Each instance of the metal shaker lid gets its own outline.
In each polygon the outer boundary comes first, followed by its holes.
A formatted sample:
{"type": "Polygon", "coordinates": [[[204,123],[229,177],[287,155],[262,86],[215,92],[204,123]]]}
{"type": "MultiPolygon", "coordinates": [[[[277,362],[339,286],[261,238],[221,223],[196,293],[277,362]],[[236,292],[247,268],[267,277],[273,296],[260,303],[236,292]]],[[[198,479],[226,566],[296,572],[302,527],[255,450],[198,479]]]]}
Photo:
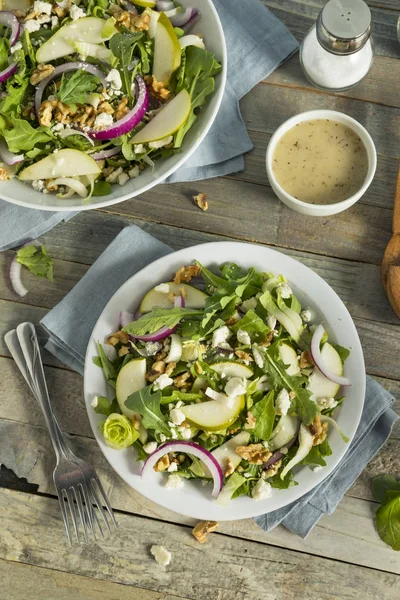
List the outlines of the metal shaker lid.
{"type": "Polygon", "coordinates": [[[369,8],[363,0],[329,0],[319,14],[316,27],[317,37],[319,42],[328,52],[339,55],[347,55],[356,52],[362,48],[369,39],[371,32],[371,13],[369,8]]]}

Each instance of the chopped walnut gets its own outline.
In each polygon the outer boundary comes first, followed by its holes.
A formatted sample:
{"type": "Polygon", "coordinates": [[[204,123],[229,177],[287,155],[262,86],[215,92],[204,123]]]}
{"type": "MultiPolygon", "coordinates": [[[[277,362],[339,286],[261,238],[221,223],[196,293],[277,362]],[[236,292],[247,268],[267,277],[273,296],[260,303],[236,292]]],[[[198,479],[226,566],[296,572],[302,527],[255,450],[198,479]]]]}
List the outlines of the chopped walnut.
{"type": "Polygon", "coordinates": [[[127,346],[122,346],[118,351],[118,356],[120,357],[127,356],[125,355],[129,354],[129,347],[127,346]]]}
{"type": "Polygon", "coordinates": [[[260,443],[256,444],[251,444],[247,446],[238,446],[235,451],[240,456],[251,464],[255,464],[260,465],[268,461],[272,454],[271,452],[260,443]]]}
{"type": "Polygon", "coordinates": [[[109,114],[113,114],[114,112],[114,110],[110,103],[106,101],[104,101],[100,103],[97,108],[97,114],[104,113],[109,114]]]}
{"type": "Polygon", "coordinates": [[[32,85],[36,85],[53,73],[54,69],[56,68],[52,65],[48,64],[38,64],[37,68],[35,70],[32,74],[30,78],[30,82],[32,85]]]}
{"type": "Polygon", "coordinates": [[[123,118],[129,111],[128,102],[128,98],[124,97],[120,102],[117,107],[116,109],[115,116],[116,120],[119,120],[123,118]]]}
{"type": "Polygon", "coordinates": [[[179,289],[179,293],[182,298],[185,299],[187,298],[187,293],[185,289],[186,288],[180,287],[179,289]]]}
{"type": "Polygon", "coordinates": [[[174,279],[174,283],[178,284],[181,283],[185,283],[190,282],[192,278],[197,276],[200,271],[200,267],[197,265],[187,265],[189,266],[184,266],[179,269],[176,273],[174,279]]]}
{"type": "Polygon", "coordinates": [[[72,111],[69,107],[58,100],[45,100],[41,105],[39,109],[39,123],[44,126],[49,127],[51,123],[53,116],[53,111],[55,111],[55,119],[60,122],[66,124],[70,122],[70,118],[69,116],[72,111]]]}
{"type": "Polygon", "coordinates": [[[150,89],[152,96],[162,102],[167,100],[170,96],[170,91],[164,86],[163,82],[157,80],[154,75],[150,75],[145,77],[145,81],[150,89]]]}
{"type": "Polygon", "coordinates": [[[225,461],[224,476],[227,477],[231,475],[234,472],[235,468],[230,458],[228,456],[225,461]]]}
{"type": "Polygon", "coordinates": [[[274,332],[275,331],[271,330],[266,335],[263,341],[261,342],[260,343],[261,346],[266,347],[270,346],[274,336],[274,332]]]}
{"type": "Polygon", "coordinates": [[[280,468],[282,464],[282,460],[278,460],[277,462],[272,465],[265,471],[264,472],[264,478],[268,478],[273,477],[277,473],[280,468]]]}
{"type": "Polygon", "coordinates": [[[133,418],[132,416],[132,423],[135,430],[139,430],[141,425],[141,416],[137,414],[134,414],[133,418]]]}
{"type": "Polygon", "coordinates": [[[246,421],[246,429],[254,429],[256,425],[256,419],[253,414],[249,411],[247,414],[246,421]]]}
{"type": "Polygon", "coordinates": [[[227,434],[230,435],[232,435],[239,431],[239,427],[235,428],[227,430],[227,434]]]}
{"type": "Polygon", "coordinates": [[[7,171],[4,167],[0,167],[0,181],[6,181],[8,179],[8,175],[7,171]]]}
{"type": "Polygon", "coordinates": [[[321,444],[326,438],[327,434],[328,424],[326,423],[321,423],[321,416],[317,415],[312,423],[309,427],[310,432],[313,436],[313,446],[321,444]]]}
{"type": "Polygon", "coordinates": [[[61,19],[67,16],[68,13],[71,7],[72,1],[73,0],[67,0],[66,2],[66,6],[63,8],[54,3],[52,8],[52,12],[61,19]]]}
{"type": "Polygon", "coordinates": [[[171,304],[175,304],[174,303],[176,296],[173,292],[169,292],[168,295],[168,299],[171,304]]]}
{"type": "Polygon", "coordinates": [[[152,365],[151,369],[146,375],[146,379],[151,382],[155,381],[160,375],[164,373],[166,366],[165,362],[163,361],[157,361],[152,365]]]}
{"type": "Polygon", "coordinates": [[[205,543],[207,538],[208,533],[214,532],[218,526],[218,522],[214,521],[201,521],[193,528],[192,532],[195,538],[201,543],[205,543]]]}
{"type": "Polygon", "coordinates": [[[174,379],[174,385],[179,388],[183,387],[187,387],[189,383],[187,380],[190,378],[190,373],[188,372],[184,372],[186,373],[183,373],[174,379]]]}
{"type": "MultiPolygon", "coordinates": [[[[89,127],[93,126],[96,117],[97,111],[93,106],[89,105],[82,105],[81,107],[80,105],[76,114],[73,119],[73,123],[80,125],[81,127],[85,126],[89,127]]],[[[57,120],[57,113],[56,118],[57,120]]],[[[107,104],[109,103],[104,103],[107,104]]]]}
{"type": "Polygon", "coordinates": [[[314,364],[311,355],[309,351],[303,351],[300,356],[299,365],[301,369],[310,367],[314,366],[314,364]]]}
{"type": "Polygon", "coordinates": [[[24,17],[24,22],[26,22],[30,20],[35,19],[40,16],[40,13],[37,11],[33,11],[29,13],[24,17]]]}
{"type": "Polygon", "coordinates": [[[46,179],[45,182],[45,187],[48,192],[54,192],[58,191],[58,185],[55,185],[54,182],[56,180],[52,179],[46,179]]]}
{"type": "Polygon", "coordinates": [[[236,356],[238,356],[238,358],[244,361],[251,362],[253,361],[253,359],[251,355],[246,352],[242,351],[243,350],[239,350],[235,352],[236,356]]]}
{"type": "Polygon", "coordinates": [[[170,458],[168,454],[166,454],[160,458],[153,467],[156,472],[160,472],[164,471],[169,467],[171,463],[170,458]]]}
{"type": "Polygon", "coordinates": [[[203,369],[198,361],[197,360],[194,366],[195,366],[195,370],[200,376],[203,372],[203,369]]]}
{"type": "Polygon", "coordinates": [[[24,19],[26,16],[26,12],[22,10],[13,10],[11,11],[17,19],[24,19]]]}
{"type": "Polygon", "coordinates": [[[149,26],[150,19],[150,15],[144,12],[140,15],[135,14],[134,11],[124,10],[120,7],[116,5],[111,5],[111,13],[116,21],[116,25],[121,27],[125,27],[131,31],[141,31],[148,30],[149,26]]]}
{"type": "Polygon", "coordinates": [[[119,330],[106,338],[106,344],[114,346],[119,343],[126,344],[129,342],[129,335],[122,330],[119,330]]]}
{"type": "Polygon", "coordinates": [[[165,350],[161,350],[154,357],[156,361],[163,361],[167,356],[167,352],[165,350]]]}
{"type": "Polygon", "coordinates": [[[168,363],[166,368],[165,370],[165,374],[168,376],[170,376],[172,373],[176,366],[176,362],[172,361],[168,363]]]}
{"type": "Polygon", "coordinates": [[[203,211],[207,211],[208,209],[207,195],[205,193],[201,193],[193,197],[194,203],[203,211]]]}

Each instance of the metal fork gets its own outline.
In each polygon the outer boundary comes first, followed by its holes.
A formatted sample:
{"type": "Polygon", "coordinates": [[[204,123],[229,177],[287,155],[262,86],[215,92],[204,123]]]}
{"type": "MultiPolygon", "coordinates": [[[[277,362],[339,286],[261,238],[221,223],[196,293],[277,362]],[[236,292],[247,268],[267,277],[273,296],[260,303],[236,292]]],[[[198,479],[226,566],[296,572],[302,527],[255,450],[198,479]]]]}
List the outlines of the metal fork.
{"type": "Polygon", "coordinates": [[[57,458],[57,463],[53,476],[68,540],[72,545],[72,536],[68,513],[69,512],[77,542],[81,543],[79,522],[82,530],[84,541],[88,542],[88,531],[96,538],[95,527],[95,522],[102,536],[103,532],[97,513],[93,508],[93,503],[97,508],[108,531],[111,532],[110,520],[112,525],[117,527],[114,515],[101,483],[94,469],[91,464],[75,455],[70,449],[59,427],[52,409],[45,379],[35,327],[30,323],[23,323],[14,330],[8,332],[5,337],[5,341],[15,361],[43,412],[57,458]]]}

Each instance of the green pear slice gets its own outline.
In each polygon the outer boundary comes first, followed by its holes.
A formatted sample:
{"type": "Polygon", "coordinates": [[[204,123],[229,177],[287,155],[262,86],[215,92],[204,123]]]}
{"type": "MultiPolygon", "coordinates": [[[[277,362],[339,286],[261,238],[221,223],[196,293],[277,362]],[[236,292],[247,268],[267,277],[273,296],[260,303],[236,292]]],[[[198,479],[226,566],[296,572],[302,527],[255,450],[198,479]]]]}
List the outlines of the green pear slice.
{"type": "MultiPolygon", "coordinates": [[[[134,392],[144,388],[146,385],[145,373],[146,374],[146,358],[139,358],[137,359],[133,359],[126,364],[119,373],[116,382],[116,397],[122,413],[130,419],[136,418],[137,414],[133,411],[127,408],[125,404],[126,399],[134,392]]],[[[147,432],[143,425],[140,425],[139,430],[139,439],[143,444],[147,439],[147,432]]]]}
{"type": "Polygon", "coordinates": [[[171,22],[165,13],[161,12],[157,22],[155,37],[153,69],[153,75],[158,81],[162,82],[166,87],[169,83],[172,75],[179,66],[181,61],[181,48],[173,26],[171,22]]]}
{"type": "Polygon", "coordinates": [[[110,37],[103,37],[102,33],[107,21],[97,17],[84,17],[84,18],[73,21],[63,26],[42,45],[38,49],[36,53],[36,58],[38,63],[47,63],[76,52],[74,47],[74,43],[79,42],[84,42],[96,44],[100,44],[110,37]]]}
{"type": "Polygon", "coordinates": [[[168,137],[177,131],[185,122],[189,116],[191,105],[191,99],[189,93],[185,90],[183,90],[163,107],[161,111],[131,139],[131,143],[136,144],[149,142],[159,140],[168,137]]]}
{"type": "Polygon", "coordinates": [[[182,288],[184,292],[185,307],[199,309],[204,308],[206,299],[207,297],[205,293],[187,284],[176,284],[172,282],[167,282],[169,289],[168,293],[163,293],[158,291],[154,288],[145,295],[139,307],[139,312],[144,313],[150,312],[154,307],[167,308],[172,308],[173,306],[169,296],[169,292],[171,292],[176,296],[180,295],[182,288]]]}
{"type": "MultiPolygon", "coordinates": [[[[242,431],[214,450],[211,453],[218,462],[224,472],[227,465],[228,458],[234,469],[238,467],[242,459],[240,455],[236,453],[236,448],[243,445],[244,446],[248,445],[250,438],[250,432],[242,431]]],[[[206,465],[202,463],[200,469],[198,463],[194,463],[189,469],[197,476],[211,478],[211,474],[206,465]]]]}
{"type": "Polygon", "coordinates": [[[180,409],[184,414],[187,420],[198,428],[207,431],[217,431],[225,429],[234,422],[244,407],[245,403],[244,395],[233,398],[228,404],[219,400],[213,400],[196,404],[185,406],[180,409]]]}
{"type": "Polygon", "coordinates": [[[151,8],[155,7],[156,3],[156,0],[131,0],[132,4],[142,7],[151,8]]]}
{"type": "Polygon", "coordinates": [[[46,157],[24,169],[19,175],[19,179],[23,181],[48,179],[62,177],[76,177],[86,175],[97,175],[102,172],[95,160],[83,152],[72,149],[63,149],[46,157]]]}
{"type": "MultiPolygon", "coordinates": [[[[340,386],[336,383],[326,378],[316,366],[310,376],[307,389],[312,393],[312,398],[331,398],[335,396],[339,390],[340,386]]],[[[321,357],[325,365],[335,374],[339,376],[343,376],[343,364],[339,355],[332,345],[327,342],[322,346],[321,353],[321,357]]]]}
{"type": "Polygon", "coordinates": [[[300,373],[299,359],[297,354],[293,347],[286,343],[282,343],[279,347],[279,354],[282,361],[286,367],[286,371],[289,375],[294,376],[300,373]]]}
{"type": "Polygon", "coordinates": [[[248,379],[253,376],[254,372],[251,368],[243,364],[236,362],[224,361],[211,364],[210,363],[210,367],[218,373],[220,374],[224,373],[227,378],[237,377],[244,378],[248,379]]]}

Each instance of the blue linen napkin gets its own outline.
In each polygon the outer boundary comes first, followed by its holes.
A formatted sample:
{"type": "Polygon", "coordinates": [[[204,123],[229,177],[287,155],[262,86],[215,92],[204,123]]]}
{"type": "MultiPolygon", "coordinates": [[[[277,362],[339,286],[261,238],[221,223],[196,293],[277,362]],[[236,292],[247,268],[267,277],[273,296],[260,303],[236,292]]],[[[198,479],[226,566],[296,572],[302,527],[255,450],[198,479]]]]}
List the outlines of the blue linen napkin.
{"type": "MultiPolygon", "coordinates": [[[[198,149],[181,168],[167,179],[167,183],[199,180],[223,175],[243,170],[244,166],[243,154],[251,149],[252,145],[239,109],[239,100],[259,82],[266,77],[298,49],[297,42],[285,25],[257,0],[213,0],[222,22],[226,40],[228,60],[228,73],[226,89],[218,115],[210,131],[198,149]]],[[[27,240],[37,238],[63,220],[69,219],[77,213],[62,212],[54,213],[16,206],[0,200],[0,251],[21,245],[27,240]]]]}
{"type": "MultiPolygon", "coordinates": [[[[59,359],[73,369],[83,374],[85,352],[91,333],[98,318],[108,301],[120,286],[129,278],[149,263],[171,252],[170,248],[135,226],[130,226],[122,230],[75,287],[58,305],[47,314],[41,322],[50,337],[45,347],[59,359]]],[[[359,427],[346,455],[329,477],[313,490],[294,503],[284,508],[256,518],[256,522],[267,532],[280,523],[294,533],[305,537],[311,530],[323,514],[332,514],[345,492],[355,481],[366,465],[385,443],[398,416],[390,407],[394,399],[376,382],[367,376],[365,406],[359,427]]]]}

